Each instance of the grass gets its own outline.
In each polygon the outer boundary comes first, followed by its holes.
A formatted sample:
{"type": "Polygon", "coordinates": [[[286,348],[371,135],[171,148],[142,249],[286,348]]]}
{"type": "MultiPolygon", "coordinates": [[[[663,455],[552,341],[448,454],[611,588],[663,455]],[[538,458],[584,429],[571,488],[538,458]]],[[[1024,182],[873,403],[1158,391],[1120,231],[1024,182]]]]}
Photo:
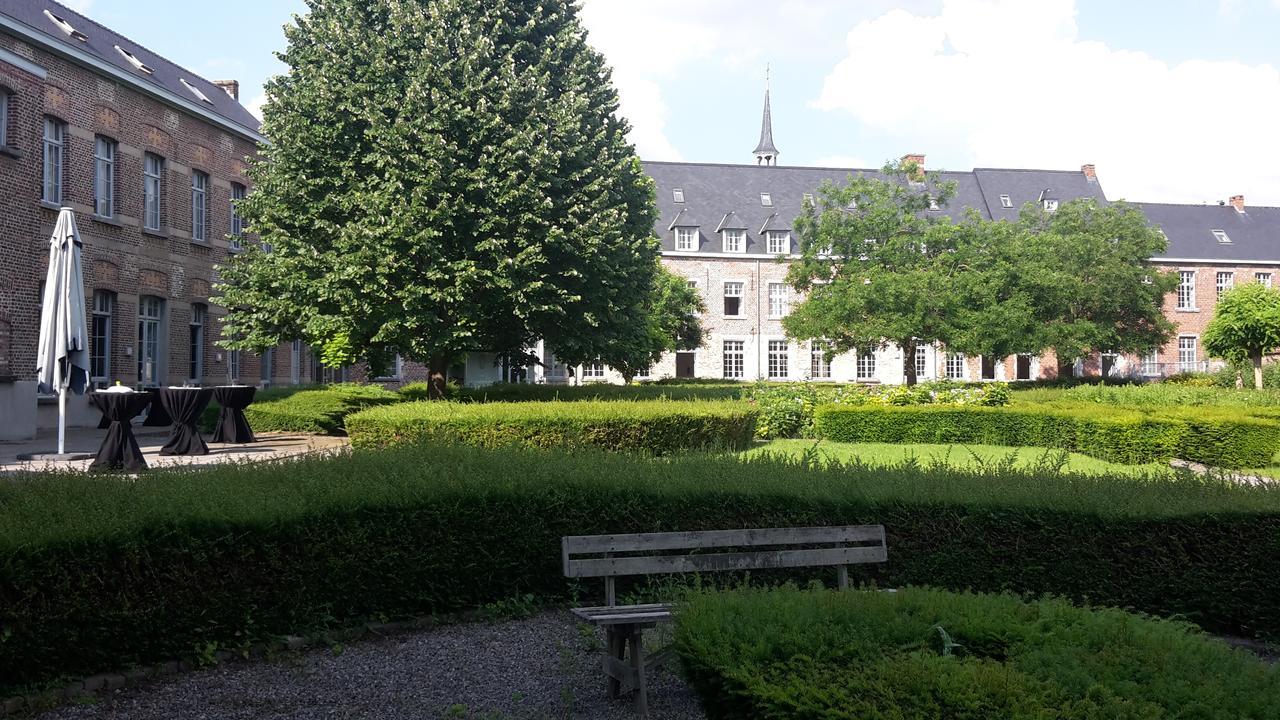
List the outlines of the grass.
{"type": "Polygon", "coordinates": [[[1002,467],[1021,470],[1035,470],[1048,469],[1085,475],[1134,476],[1143,477],[1173,473],[1168,466],[1157,463],[1130,465],[1108,462],[1081,454],[1048,448],[987,445],[934,444],[845,443],[793,439],[772,441],[741,453],[743,457],[777,456],[801,460],[807,456],[826,462],[855,463],[886,467],[913,466],[971,469],[1002,467]]]}

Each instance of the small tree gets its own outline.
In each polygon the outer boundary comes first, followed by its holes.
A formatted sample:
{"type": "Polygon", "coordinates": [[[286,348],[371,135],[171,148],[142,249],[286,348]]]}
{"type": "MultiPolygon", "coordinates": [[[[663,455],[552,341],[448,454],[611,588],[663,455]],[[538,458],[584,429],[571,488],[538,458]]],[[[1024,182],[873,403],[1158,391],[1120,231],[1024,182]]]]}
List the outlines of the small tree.
{"type": "Polygon", "coordinates": [[[1218,301],[1214,316],[1202,335],[1205,350],[1208,354],[1235,362],[1247,360],[1253,365],[1255,389],[1263,388],[1262,360],[1265,356],[1280,346],[1280,290],[1269,289],[1259,283],[1247,283],[1224,292],[1218,301]]]}
{"type": "Polygon", "coordinates": [[[659,262],[654,276],[655,285],[641,317],[635,319],[645,328],[645,332],[614,344],[601,355],[601,359],[620,373],[628,384],[634,377],[660,359],[663,354],[671,351],[696,349],[703,343],[703,329],[698,315],[705,310],[699,291],[689,285],[688,280],[669,271],[659,262]]]}

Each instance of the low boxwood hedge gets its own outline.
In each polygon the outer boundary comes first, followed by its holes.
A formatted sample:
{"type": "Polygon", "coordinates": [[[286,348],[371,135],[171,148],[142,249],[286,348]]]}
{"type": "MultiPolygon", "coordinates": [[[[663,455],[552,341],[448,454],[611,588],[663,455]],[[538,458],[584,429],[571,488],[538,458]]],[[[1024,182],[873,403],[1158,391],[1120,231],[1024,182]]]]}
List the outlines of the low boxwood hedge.
{"type": "Polygon", "coordinates": [[[590,446],[616,451],[638,451],[659,455],[690,449],[744,449],[751,444],[759,411],[744,403],[722,402],[632,401],[582,401],[467,404],[463,403],[419,402],[365,410],[347,418],[346,427],[356,448],[384,447],[411,442],[457,440],[485,447],[515,446],[576,448],[590,446]]]}
{"type": "MultiPolygon", "coordinates": [[[[258,432],[293,432],[338,435],[344,433],[344,420],[347,415],[366,407],[402,402],[405,398],[377,385],[338,384],[329,386],[302,386],[262,390],[257,393],[254,403],[244,411],[251,428],[258,432]]],[[[201,418],[202,427],[208,432],[216,422],[218,411],[217,403],[211,403],[201,418]]]]}
{"type": "Polygon", "coordinates": [[[1280,446],[1280,423],[1207,408],[1181,412],[1166,409],[1146,413],[1133,409],[1105,407],[1042,407],[1020,406],[1001,408],[938,406],[891,407],[827,405],[815,412],[815,432],[821,437],[841,442],[938,443],[971,443],[1062,448],[1113,462],[1133,464],[1179,458],[1224,468],[1246,468],[1267,466],[1280,446]]]}
{"type": "Polygon", "coordinates": [[[882,585],[1047,593],[1162,615],[1179,615],[1213,630],[1280,639],[1280,488],[1014,472],[992,467],[979,472],[904,468],[815,468],[778,461],[689,456],[642,460],[632,455],[417,445],[329,458],[168,471],[135,478],[21,474],[0,485],[0,695],[33,684],[246,645],[285,634],[305,634],[371,619],[455,611],[518,595],[598,601],[600,583],[568,583],[561,573],[560,537],[579,534],[881,523],[888,529],[889,563],[875,570],[882,585]]]}
{"type": "Polygon", "coordinates": [[[477,387],[456,388],[448,398],[460,402],[517,402],[619,400],[733,400],[741,398],[750,388],[749,384],[733,381],[732,384],[640,384],[620,385],[605,383],[594,383],[572,386],[565,385],[509,383],[477,387]]]}
{"type": "Polygon", "coordinates": [[[1280,717],[1280,670],[1202,634],[1185,624],[1146,618],[1118,610],[1079,608],[1061,600],[1024,601],[1008,595],[981,595],[910,588],[896,593],[783,590],[743,590],[695,595],[677,614],[675,649],[708,717],[713,720],[910,718],[914,720],[988,720],[992,718],[1053,718],[1061,720],[1192,718],[1203,720],[1280,717]]]}

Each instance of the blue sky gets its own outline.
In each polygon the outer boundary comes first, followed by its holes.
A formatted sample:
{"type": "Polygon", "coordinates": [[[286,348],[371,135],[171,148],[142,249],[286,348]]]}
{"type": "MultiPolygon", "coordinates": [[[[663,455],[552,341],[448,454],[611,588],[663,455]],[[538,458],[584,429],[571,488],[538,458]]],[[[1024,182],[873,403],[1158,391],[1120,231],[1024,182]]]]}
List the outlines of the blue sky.
{"type": "MultiPolygon", "coordinates": [[[[976,166],[1074,168],[1094,162],[1108,196],[1152,201],[1211,202],[1242,192],[1249,204],[1280,205],[1280,113],[1280,0],[857,0],[585,0],[583,16],[593,42],[608,57],[642,158],[746,163],[758,137],[765,64],[771,67],[775,139],[784,165],[874,166],[908,152],[925,152],[930,168],[964,169],[976,166]]],[[[88,15],[210,79],[238,78],[245,104],[260,102],[264,79],[284,69],[272,54],[283,47],[282,26],[306,7],[301,0],[225,0],[219,4],[149,0],[78,0],[88,15]]]]}

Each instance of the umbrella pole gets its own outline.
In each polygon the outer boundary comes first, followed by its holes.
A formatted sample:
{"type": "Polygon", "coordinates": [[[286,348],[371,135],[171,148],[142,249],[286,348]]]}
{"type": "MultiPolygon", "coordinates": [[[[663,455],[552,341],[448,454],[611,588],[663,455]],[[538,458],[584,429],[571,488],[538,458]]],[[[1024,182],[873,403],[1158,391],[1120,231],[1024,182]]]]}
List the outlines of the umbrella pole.
{"type": "Polygon", "coordinates": [[[62,375],[61,362],[55,362],[55,384],[58,388],[59,394],[58,455],[65,454],[66,399],[67,389],[64,385],[62,379],[62,375]]]}

